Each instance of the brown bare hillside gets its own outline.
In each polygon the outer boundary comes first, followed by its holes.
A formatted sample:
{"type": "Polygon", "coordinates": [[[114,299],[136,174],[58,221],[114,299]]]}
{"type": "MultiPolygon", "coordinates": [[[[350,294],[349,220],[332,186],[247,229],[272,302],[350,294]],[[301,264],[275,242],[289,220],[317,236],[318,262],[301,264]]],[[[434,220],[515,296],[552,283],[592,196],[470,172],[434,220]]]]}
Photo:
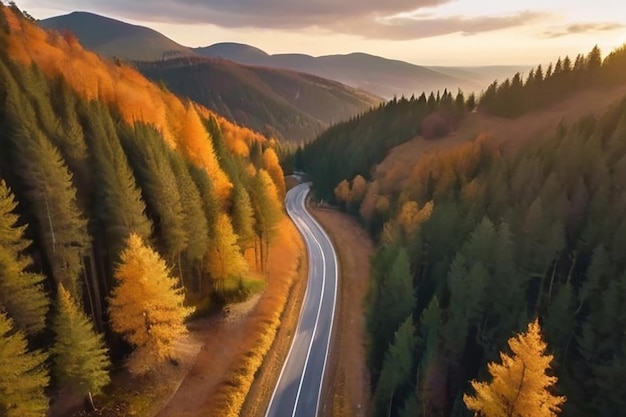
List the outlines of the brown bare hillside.
{"type": "Polygon", "coordinates": [[[502,150],[508,152],[517,148],[520,144],[553,132],[561,121],[567,125],[588,114],[601,115],[617,101],[626,96],[626,85],[609,90],[600,90],[586,91],[540,111],[529,113],[514,119],[510,119],[488,115],[480,111],[468,114],[462,125],[458,130],[447,137],[439,140],[426,140],[421,137],[417,137],[392,149],[382,163],[377,166],[374,176],[384,190],[398,183],[410,171],[412,166],[425,154],[433,151],[450,148],[461,143],[472,141],[482,134],[488,136],[500,146],[502,150]]]}

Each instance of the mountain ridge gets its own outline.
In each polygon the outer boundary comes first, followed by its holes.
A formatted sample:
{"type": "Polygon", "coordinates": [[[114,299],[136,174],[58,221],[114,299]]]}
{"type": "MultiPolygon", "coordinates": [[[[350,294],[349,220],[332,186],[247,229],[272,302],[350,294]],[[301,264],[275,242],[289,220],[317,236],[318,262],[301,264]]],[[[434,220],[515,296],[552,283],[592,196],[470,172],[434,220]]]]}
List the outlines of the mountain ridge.
{"type": "Polygon", "coordinates": [[[192,56],[196,54],[193,50],[174,41],[157,31],[148,27],[132,24],[93,13],[82,11],[76,11],[69,14],[54,17],[37,21],[39,25],[47,29],[52,29],[60,31],[71,31],[81,42],[86,48],[95,50],[105,55],[130,60],[158,60],[176,56],[192,56]],[[106,37],[102,37],[101,33],[107,33],[106,37]],[[132,47],[137,44],[142,47],[132,47]],[[98,28],[97,32],[94,28],[98,28]]]}
{"type": "Polygon", "coordinates": [[[455,91],[459,88],[467,92],[479,92],[495,79],[504,77],[519,71],[525,72],[529,67],[516,65],[508,66],[499,65],[467,67],[426,66],[413,64],[405,61],[378,56],[363,52],[353,52],[346,54],[336,54],[316,56],[300,53],[281,53],[271,55],[261,49],[243,43],[226,42],[193,49],[196,53],[204,56],[219,57],[250,65],[259,65],[276,68],[284,68],[308,73],[335,80],[354,87],[364,89],[386,98],[401,96],[419,95],[423,92],[438,91],[455,91]]]}
{"type": "Polygon", "coordinates": [[[337,82],[306,74],[285,70],[241,65],[224,59],[197,57],[185,57],[165,61],[137,63],[138,69],[149,78],[164,82],[170,90],[179,95],[187,97],[239,123],[268,135],[290,141],[301,142],[311,139],[329,125],[341,119],[346,119],[377,104],[381,100],[367,93],[350,88],[337,82]]]}
{"type": "Polygon", "coordinates": [[[72,31],[88,47],[108,56],[134,61],[156,61],[184,56],[197,56],[220,57],[240,64],[287,69],[337,81],[352,87],[365,90],[389,100],[394,97],[418,95],[424,92],[449,90],[454,92],[459,88],[467,93],[474,92],[479,93],[495,79],[504,78],[516,72],[525,72],[529,66],[447,67],[443,66],[423,66],[396,59],[387,58],[363,52],[314,56],[303,53],[291,53],[269,54],[261,49],[251,45],[235,42],[222,42],[203,47],[191,48],[181,45],[152,29],[141,26],[133,25],[114,19],[116,25],[125,24],[143,33],[112,41],[105,39],[88,39],[95,33],[104,38],[111,37],[111,31],[107,22],[103,30],[94,30],[106,17],[86,12],[74,12],[67,15],[59,16],[39,21],[40,25],[51,29],[72,31]],[[82,24],[81,19],[89,19],[91,24],[82,24]],[[85,27],[89,28],[92,33],[85,33],[85,27]]]}
{"type": "MultiPolygon", "coordinates": [[[[153,80],[164,83],[175,94],[189,98],[247,127],[282,140],[300,142],[309,140],[330,124],[339,120],[349,118],[378,104],[383,99],[369,93],[309,74],[302,74],[284,69],[274,69],[249,66],[221,58],[204,57],[151,29],[131,24],[86,12],[75,12],[68,15],[38,21],[42,27],[60,32],[71,31],[84,46],[106,56],[129,61],[153,80]]],[[[260,54],[260,50],[250,47],[250,51],[260,54]]]]}

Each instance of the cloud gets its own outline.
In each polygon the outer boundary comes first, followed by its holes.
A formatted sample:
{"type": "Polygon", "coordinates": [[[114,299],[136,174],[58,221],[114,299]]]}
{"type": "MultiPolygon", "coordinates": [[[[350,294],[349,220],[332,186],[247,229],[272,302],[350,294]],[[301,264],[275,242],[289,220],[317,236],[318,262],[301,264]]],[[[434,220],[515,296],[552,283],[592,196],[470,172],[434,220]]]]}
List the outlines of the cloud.
{"type": "Polygon", "coordinates": [[[224,27],[291,28],[313,26],[326,27],[328,23],[357,16],[375,15],[386,16],[421,8],[438,6],[455,0],[281,0],[110,0],[39,0],[37,6],[58,8],[64,6],[89,11],[107,12],[143,21],[161,21],[173,23],[209,23],[224,27]]]}
{"type": "Polygon", "coordinates": [[[568,26],[548,31],[543,33],[544,37],[553,38],[576,34],[612,31],[624,28],[626,25],[618,22],[595,22],[593,23],[577,23],[568,25],[568,26]]]}
{"type": "Polygon", "coordinates": [[[483,16],[473,17],[461,16],[439,17],[429,14],[418,14],[396,17],[379,19],[368,22],[360,21],[355,21],[350,24],[342,23],[333,27],[337,31],[345,30],[350,33],[357,34],[365,37],[390,40],[406,40],[439,36],[457,33],[470,35],[521,26],[537,20],[544,16],[542,13],[520,12],[515,14],[506,16],[483,16]]]}
{"type": "Polygon", "coordinates": [[[436,13],[438,7],[456,0],[175,0],[81,0],[37,0],[38,7],[47,7],[86,10],[146,22],[160,22],[194,24],[206,23],[228,28],[246,27],[250,28],[295,30],[315,27],[337,33],[350,34],[373,39],[404,40],[438,36],[455,33],[473,34],[523,25],[537,18],[538,13],[522,12],[505,16],[442,16],[436,13]]]}

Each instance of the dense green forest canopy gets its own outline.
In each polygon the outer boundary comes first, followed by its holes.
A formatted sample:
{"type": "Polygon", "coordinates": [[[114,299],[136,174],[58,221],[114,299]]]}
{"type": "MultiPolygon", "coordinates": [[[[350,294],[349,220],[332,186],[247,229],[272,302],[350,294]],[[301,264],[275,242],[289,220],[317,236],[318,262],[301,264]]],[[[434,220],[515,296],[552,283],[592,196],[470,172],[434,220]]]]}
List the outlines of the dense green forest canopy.
{"type": "MultiPolygon", "coordinates": [[[[550,371],[559,378],[551,393],[566,397],[561,416],[621,416],[626,406],[622,380],[626,370],[626,317],[622,306],[626,298],[626,222],[622,216],[626,211],[626,99],[618,103],[606,115],[585,117],[568,126],[561,124],[541,138],[517,146],[514,151],[502,152],[495,141],[483,138],[416,158],[408,180],[384,190],[369,174],[391,147],[419,133],[429,112],[426,100],[395,100],[354,120],[334,126],[295,155],[295,161],[312,173],[317,196],[334,202],[361,219],[380,244],[372,260],[371,285],[367,301],[368,359],[375,416],[472,416],[462,397],[473,393],[470,380],[488,380],[487,363],[499,361],[500,352],[510,353],[506,341],[522,331],[537,317],[551,358],[550,371]]],[[[605,90],[625,82],[624,48],[617,49],[602,61],[596,48],[586,57],[580,56],[576,71],[559,61],[547,76],[538,68],[520,90],[528,102],[505,94],[511,82],[492,87],[482,97],[479,111],[504,111],[507,105],[520,105],[517,111],[502,113],[508,117],[535,110],[575,92],[591,88],[605,90]],[[546,89],[562,82],[565,92],[545,97],[546,89]]],[[[458,100],[459,115],[469,107],[458,100]]]]}
{"type": "Polygon", "coordinates": [[[388,151],[392,148],[411,139],[417,135],[422,135],[429,139],[435,139],[445,135],[456,128],[468,109],[473,109],[475,97],[471,96],[466,100],[461,90],[455,96],[446,89],[442,94],[438,92],[417,97],[394,99],[350,120],[334,125],[323,133],[314,141],[307,144],[295,154],[297,168],[305,170],[315,178],[313,187],[318,198],[335,201],[333,190],[341,180],[359,175],[368,178],[372,167],[383,160],[388,151]]]}

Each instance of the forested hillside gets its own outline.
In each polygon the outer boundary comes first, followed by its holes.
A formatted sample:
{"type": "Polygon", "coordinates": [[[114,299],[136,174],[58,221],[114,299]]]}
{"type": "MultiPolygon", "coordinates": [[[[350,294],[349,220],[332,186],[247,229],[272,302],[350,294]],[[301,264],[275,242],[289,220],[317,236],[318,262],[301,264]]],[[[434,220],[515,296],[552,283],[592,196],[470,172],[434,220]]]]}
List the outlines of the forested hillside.
{"type": "Polygon", "coordinates": [[[480,106],[486,111],[494,115],[511,118],[516,117],[531,111],[536,111],[558,102],[579,92],[586,89],[608,88],[626,83],[626,48],[622,47],[612,52],[603,61],[600,49],[596,46],[586,55],[578,54],[573,62],[567,55],[564,59],[559,58],[554,64],[550,63],[545,70],[540,65],[530,70],[526,77],[518,72],[512,77],[501,82],[495,81],[485,90],[480,99],[480,106]]]}
{"type": "Polygon", "coordinates": [[[181,58],[157,62],[138,62],[136,67],[148,77],[167,86],[174,93],[191,99],[243,125],[283,141],[301,143],[312,139],[330,125],[370,109],[381,101],[377,96],[332,81],[306,74],[285,70],[240,65],[229,61],[211,58],[181,58]]]}
{"type": "MultiPolygon", "coordinates": [[[[623,248],[626,241],[625,201],[626,155],[626,99],[600,117],[588,116],[571,125],[561,124],[533,140],[502,150],[507,137],[478,136],[476,140],[419,156],[403,180],[382,186],[370,175],[381,156],[355,157],[357,139],[387,123],[391,134],[378,133],[368,147],[384,153],[393,140],[395,116],[384,118],[384,107],[375,111],[377,123],[352,122],[332,128],[297,157],[313,175],[319,197],[329,198],[359,217],[380,243],[373,260],[367,308],[368,354],[374,410],[376,416],[472,416],[476,410],[491,410],[484,415],[505,415],[532,396],[553,405],[530,413],[537,402],[526,402],[528,415],[552,415],[561,408],[560,416],[621,416],[626,405],[622,380],[626,370],[626,321],[622,306],[626,296],[626,260],[623,248]],[[334,161],[349,161],[336,171],[319,158],[322,143],[333,149],[334,161]],[[494,381],[489,387],[471,380],[494,381]],[[331,197],[329,191],[333,180],[337,181],[331,197]]],[[[626,73],[621,48],[602,61],[601,67],[620,75],[626,73]]],[[[610,88],[615,85],[606,73],[600,78],[604,84],[594,88],[610,88]]],[[[417,132],[421,118],[413,118],[412,126],[417,132]]]]}
{"type": "Polygon", "coordinates": [[[126,364],[133,373],[142,373],[172,357],[172,345],[186,330],[184,322],[196,306],[208,306],[244,298],[262,283],[270,244],[283,217],[284,179],[271,141],[258,134],[235,125],[192,102],[182,100],[145,79],[132,68],[103,60],[80,46],[74,37],[47,33],[13,7],[0,6],[0,268],[0,414],[4,416],[43,416],[49,404],[46,395],[60,391],[80,396],[100,392],[109,380],[110,363],[132,352],[126,364]]]}
{"type": "Polygon", "coordinates": [[[305,168],[315,179],[313,188],[318,198],[335,202],[334,187],[344,179],[360,175],[368,178],[374,166],[382,161],[390,149],[419,135],[429,139],[437,139],[455,130],[468,110],[473,109],[475,100],[473,94],[467,99],[460,90],[455,97],[451,92],[445,91],[435,93],[431,92],[427,97],[425,93],[417,97],[395,99],[350,120],[336,124],[324,132],[314,141],[306,145],[296,154],[294,163],[300,168],[305,168]]]}
{"type": "Polygon", "coordinates": [[[380,103],[382,99],[372,94],[343,84],[306,73],[244,65],[222,59],[201,56],[152,29],[89,13],[77,12],[39,21],[40,26],[53,30],[66,37],[76,36],[82,45],[106,57],[133,63],[143,74],[181,97],[189,98],[241,125],[282,141],[302,142],[311,140],[331,124],[363,112],[380,103]]]}

